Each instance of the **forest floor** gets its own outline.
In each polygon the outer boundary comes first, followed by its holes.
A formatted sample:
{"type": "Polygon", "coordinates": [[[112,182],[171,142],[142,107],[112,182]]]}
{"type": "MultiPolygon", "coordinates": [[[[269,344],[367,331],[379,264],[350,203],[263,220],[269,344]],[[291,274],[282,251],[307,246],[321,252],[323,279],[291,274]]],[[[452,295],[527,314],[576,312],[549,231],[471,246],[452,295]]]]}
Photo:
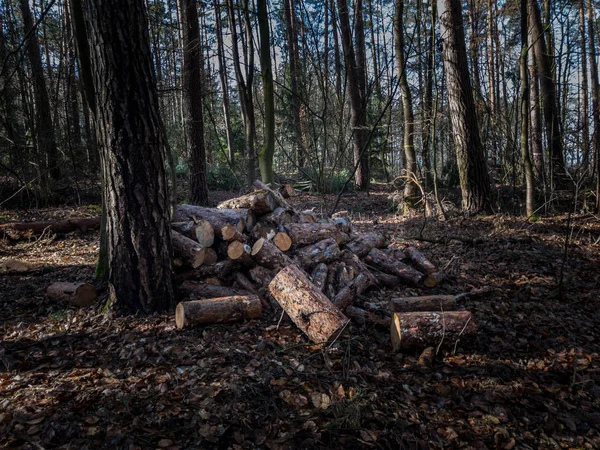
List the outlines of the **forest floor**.
{"type": "MultiPolygon", "coordinates": [[[[53,281],[91,281],[98,245],[98,232],[49,236],[16,242],[0,242],[0,263],[11,257],[46,267],[39,274],[0,275],[0,448],[49,449],[230,448],[234,449],[343,448],[472,448],[477,449],[600,448],[600,217],[590,215],[558,216],[529,223],[519,217],[503,216],[436,221],[401,217],[390,212],[391,202],[384,191],[370,195],[344,196],[341,207],[350,211],[357,228],[385,230],[395,241],[416,244],[447,273],[446,281],[434,290],[407,288],[368,291],[369,301],[385,301],[392,296],[465,292],[485,288],[486,294],[466,302],[479,328],[477,342],[440,352],[430,369],[416,365],[418,353],[392,353],[388,331],[351,325],[330,348],[314,348],[292,322],[284,320],[277,326],[282,314],[270,310],[258,321],[176,330],[173,314],[111,318],[96,308],[77,310],[48,301],[43,289],[53,281]],[[565,237],[570,237],[565,258],[565,237]]],[[[98,206],[0,213],[1,221],[99,215],[98,206]]],[[[301,195],[293,201],[321,212],[332,205],[333,197],[301,195]]]]}

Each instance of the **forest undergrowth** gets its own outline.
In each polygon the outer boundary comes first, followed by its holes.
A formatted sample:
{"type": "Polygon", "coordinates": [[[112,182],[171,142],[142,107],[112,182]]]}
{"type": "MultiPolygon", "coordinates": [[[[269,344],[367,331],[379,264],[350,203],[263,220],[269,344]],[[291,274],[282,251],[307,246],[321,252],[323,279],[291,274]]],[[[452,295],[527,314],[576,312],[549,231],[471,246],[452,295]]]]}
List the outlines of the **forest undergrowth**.
{"type": "MultiPolygon", "coordinates": [[[[15,259],[39,266],[41,270],[23,275],[0,274],[0,448],[49,449],[231,448],[235,449],[344,448],[474,448],[479,449],[600,448],[600,217],[592,215],[561,215],[529,222],[520,217],[499,215],[423,222],[423,216],[404,217],[391,212],[391,203],[386,192],[343,196],[340,209],[348,209],[357,229],[384,231],[397,243],[409,242],[420,247],[447,274],[444,283],[432,290],[414,288],[370,290],[361,300],[384,303],[391,297],[482,290],[482,294],[465,302],[479,329],[475,343],[457,343],[439,352],[431,368],[417,365],[418,353],[392,353],[388,330],[350,325],[339,339],[326,348],[314,347],[280,311],[269,310],[257,321],[176,330],[173,314],[112,318],[102,313],[101,306],[77,311],[44,298],[45,287],[53,281],[91,281],[98,247],[98,232],[81,232],[63,236],[47,235],[17,242],[0,241],[0,261],[15,259]]],[[[0,213],[3,221],[98,216],[98,206],[0,213]]],[[[322,214],[331,206],[335,198],[304,194],[292,201],[322,214]]]]}

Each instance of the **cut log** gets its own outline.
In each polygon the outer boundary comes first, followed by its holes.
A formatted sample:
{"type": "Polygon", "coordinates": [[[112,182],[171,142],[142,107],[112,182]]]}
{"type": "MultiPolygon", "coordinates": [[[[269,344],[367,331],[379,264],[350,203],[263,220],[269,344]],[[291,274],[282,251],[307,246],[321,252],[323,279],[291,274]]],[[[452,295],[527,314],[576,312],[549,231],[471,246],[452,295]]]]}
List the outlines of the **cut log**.
{"type": "Polygon", "coordinates": [[[234,280],[244,289],[252,293],[253,294],[258,295],[258,291],[257,290],[252,283],[242,272],[238,271],[235,271],[233,275],[234,280]]]}
{"type": "Polygon", "coordinates": [[[424,254],[414,247],[409,246],[404,249],[404,252],[412,264],[422,272],[425,274],[432,274],[438,272],[436,266],[427,259],[424,254]]]}
{"type": "Polygon", "coordinates": [[[305,223],[301,224],[289,224],[285,226],[285,228],[292,241],[294,246],[302,246],[312,244],[318,241],[330,238],[334,238],[338,245],[348,242],[350,238],[348,234],[343,232],[336,224],[330,223],[305,223]]]}
{"type": "Polygon", "coordinates": [[[398,260],[387,255],[379,249],[373,248],[364,259],[370,264],[372,264],[384,271],[398,277],[403,282],[418,286],[424,275],[412,267],[405,264],[398,260]]]}
{"type": "Polygon", "coordinates": [[[362,233],[354,238],[346,244],[346,248],[356,255],[361,258],[365,257],[371,249],[376,248],[383,248],[386,244],[386,239],[384,235],[380,233],[376,232],[369,232],[365,233],[362,233]]]}
{"type": "Polygon", "coordinates": [[[175,222],[171,222],[171,228],[181,234],[191,239],[196,240],[196,234],[195,230],[196,226],[196,222],[189,220],[191,221],[175,222]]]}
{"type": "Polygon", "coordinates": [[[472,338],[476,332],[476,327],[472,319],[471,313],[467,311],[455,311],[451,312],[419,312],[393,313],[390,330],[393,351],[424,348],[430,346],[453,346],[457,341],[472,338]]]}
{"type": "Polygon", "coordinates": [[[217,207],[219,209],[237,209],[235,208],[249,209],[258,215],[265,214],[273,211],[281,205],[274,194],[268,190],[261,189],[242,196],[221,202],[217,207]]]}
{"type": "Polygon", "coordinates": [[[427,347],[421,354],[417,362],[417,365],[424,367],[431,367],[435,358],[436,353],[434,347],[427,347]]]}
{"type": "Polygon", "coordinates": [[[296,265],[290,265],[278,273],[269,285],[270,293],[297,326],[315,343],[321,343],[339,335],[349,321],[306,276],[296,265]]]}
{"type": "Polygon", "coordinates": [[[190,270],[176,275],[176,281],[189,280],[202,280],[209,277],[216,277],[220,279],[226,279],[231,273],[234,267],[232,260],[224,260],[213,265],[201,266],[193,270],[190,270]]]}
{"type": "Polygon", "coordinates": [[[389,303],[389,307],[390,311],[395,312],[429,311],[451,311],[456,310],[457,304],[456,297],[452,295],[434,295],[430,296],[411,297],[397,298],[392,298],[389,303]]]}
{"type": "Polygon", "coordinates": [[[270,283],[276,274],[273,270],[271,270],[259,265],[253,268],[249,272],[249,274],[254,283],[262,288],[268,288],[269,283],[270,283]]]}
{"type": "Polygon", "coordinates": [[[57,221],[24,222],[0,224],[0,238],[8,237],[15,238],[20,237],[15,233],[10,233],[13,231],[34,235],[39,235],[45,232],[60,233],[66,233],[81,230],[83,231],[100,228],[100,218],[79,218],[57,221]]]}
{"type": "Polygon", "coordinates": [[[337,243],[334,238],[328,238],[311,245],[301,248],[296,251],[296,259],[301,266],[307,270],[311,269],[316,265],[323,262],[327,263],[338,258],[340,254],[340,250],[337,243]]]}
{"type": "Polygon", "coordinates": [[[332,303],[341,310],[345,310],[349,306],[353,304],[357,296],[362,294],[364,292],[371,286],[371,282],[369,278],[366,274],[361,273],[350,283],[339,291],[332,300],[332,303]]]}
{"type": "Polygon", "coordinates": [[[252,236],[256,239],[264,238],[265,239],[270,240],[274,237],[277,232],[277,225],[271,222],[266,221],[262,220],[256,224],[252,232],[252,236]]]}
{"type": "Polygon", "coordinates": [[[279,190],[275,190],[265,184],[260,180],[255,180],[253,184],[253,189],[260,191],[266,191],[272,194],[277,200],[279,206],[292,209],[291,207],[279,190]]]}
{"type": "Polygon", "coordinates": [[[319,263],[313,270],[311,276],[312,282],[317,288],[323,292],[326,285],[327,278],[329,269],[327,264],[323,263],[319,263]]]}
{"type": "Polygon", "coordinates": [[[206,254],[206,249],[196,242],[173,230],[171,232],[173,247],[175,255],[180,257],[184,262],[190,265],[194,268],[201,266],[204,262],[206,254]]]}
{"type": "Polygon", "coordinates": [[[196,224],[195,233],[197,242],[204,248],[208,248],[212,246],[214,242],[215,236],[215,231],[212,225],[209,221],[205,220],[199,220],[196,224]]]}
{"type": "Polygon", "coordinates": [[[431,288],[435,287],[444,280],[444,273],[442,272],[434,272],[436,273],[431,273],[426,275],[423,280],[423,285],[426,287],[431,288]]]}
{"type": "Polygon", "coordinates": [[[401,285],[402,283],[401,279],[393,275],[378,271],[374,270],[371,270],[371,274],[375,277],[379,285],[390,288],[394,288],[401,285]]]}
{"type": "Polygon", "coordinates": [[[290,249],[292,245],[292,241],[288,234],[286,232],[278,231],[273,238],[273,242],[280,250],[284,252],[290,249]]]}
{"type": "Polygon", "coordinates": [[[248,255],[250,253],[247,245],[241,242],[237,241],[232,241],[227,247],[227,255],[230,259],[235,260],[241,259],[244,255],[248,255]]]}
{"type": "Polygon", "coordinates": [[[244,232],[249,222],[254,220],[254,217],[248,209],[220,209],[204,207],[192,205],[182,204],[177,207],[173,219],[174,222],[187,221],[193,220],[195,222],[202,220],[206,220],[212,225],[215,236],[221,238],[221,230],[225,225],[230,224],[236,227],[239,232],[244,232]]]}
{"type": "Polygon", "coordinates": [[[241,233],[237,228],[230,224],[228,224],[221,228],[221,236],[224,241],[236,241],[240,242],[245,243],[247,239],[246,235],[241,233]]]}
{"type": "Polygon", "coordinates": [[[290,184],[282,184],[278,190],[278,191],[284,199],[287,199],[295,195],[295,191],[292,185],[290,184]]]}
{"type": "Polygon", "coordinates": [[[91,305],[96,301],[97,297],[96,290],[93,285],[87,283],[69,282],[55,282],[47,287],[46,294],[51,299],[65,302],[80,307],[86,307],[91,305]]]}
{"type": "Polygon", "coordinates": [[[216,264],[218,260],[218,256],[216,252],[213,248],[206,248],[205,251],[205,255],[204,259],[203,264],[208,266],[216,264]]]}
{"type": "MultiPolygon", "coordinates": [[[[336,285],[336,289],[338,292],[345,287],[348,286],[354,277],[353,273],[353,269],[351,269],[352,273],[352,277],[348,267],[344,262],[340,262],[342,263],[337,267],[335,279],[336,285]]],[[[339,308],[342,310],[343,312],[343,308],[339,308]]]]}
{"type": "Polygon", "coordinates": [[[254,295],[246,296],[232,296],[191,301],[181,302],[177,305],[175,318],[177,328],[181,329],[188,326],[198,324],[223,323],[258,318],[262,313],[262,306],[259,297],[254,295]]]}
{"type": "Polygon", "coordinates": [[[408,262],[408,258],[402,249],[397,248],[393,247],[390,247],[381,249],[380,248],[381,252],[382,252],[390,258],[395,259],[399,261],[406,262],[408,262]]]}
{"type": "Polygon", "coordinates": [[[252,248],[251,254],[254,260],[259,264],[271,269],[276,269],[278,270],[290,265],[294,262],[272,243],[264,238],[261,238],[255,242],[252,248]]]}
{"type": "Polygon", "coordinates": [[[361,273],[366,274],[370,279],[371,285],[377,285],[378,283],[377,279],[372,275],[371,271],[367,265],[356,255],[347,249],[344,249],[341,253],[339,260],[345,263],[347,266],[352,268],[354,272],[354,277],[361,273]]]}
{"type": "Polygon", "coordinates": [[[382,327],[388,329],[390,328],[392,320],[391,317],[381,317],[373,313],[357,307],[352,306],[348,306],[345,310],[345,315],[359,325],[373,325],[382,327]]]}
{"type": "Polygon", "coordinates": [[[262,217],[262,219],[268,222],[273,223],[277,225],[284,225],[293,222],[294,211],[290,209],[282,207],[279,207],[272,212],[262,217]]]}
{"type": "Polygon", "coordinates": [[[256,293],[243,289],[236,289],[228,286],[224,286],[197,281],[185,281],[179,286],[179,290],[182,296],[195,299],[201,299],[221,297],[254,295],[256,293]]]}

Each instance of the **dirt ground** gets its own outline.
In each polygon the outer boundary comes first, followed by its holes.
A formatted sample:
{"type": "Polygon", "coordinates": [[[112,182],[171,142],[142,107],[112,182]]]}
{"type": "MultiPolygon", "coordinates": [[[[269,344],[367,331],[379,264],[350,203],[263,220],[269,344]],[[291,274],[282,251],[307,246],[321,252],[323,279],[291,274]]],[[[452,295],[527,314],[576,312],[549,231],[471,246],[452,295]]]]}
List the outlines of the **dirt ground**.
{"type": "MultiPolygon", "coordinates": [[[[234,449],[345,448],[423,449],[440,448],[509,449],[600,448],[600,217],[590,215],[560,216],[529,223],[518,217],[457,218],[443,222],[394,215],[386,192],[369,195],[345,195],[340,209],[348,209],[357,228],[384,230],[395,242],[417,244],[446,274],[446,281],[433,290],[407,288],[370,290],[360,301],[385,302],[391,297],[435,293],[462,293],[484,288],[486,293],[465,303],[478,325],[478,340],[441,350],[431,368],[417,366],[418,353],[392,353],[388,330],[351,325],[332,346],[320,349],[313,346],[290,321],[280,321],[281,312],[272,310],[256,321],[176,330],[173,315],[111,317],[101,313],[100,307],[78,310],[45,299],[44,288],[53,281],[91,281],[99,234],[92,232],[0,242],[0,262],[14,258],[41,266],[39,272],[22,275],[0,274],[0,448],[47,449],[230,448],[234,449]]],[[[28,212],[0,211],[0,221],[62,217],[98,216],[98,206],[28,212]]],[[[333,198],[302,195],[293,201],[321,213],[331,206],[333,198]]],[[[215,202],[228,194],[214,195],[215,202]]]]}

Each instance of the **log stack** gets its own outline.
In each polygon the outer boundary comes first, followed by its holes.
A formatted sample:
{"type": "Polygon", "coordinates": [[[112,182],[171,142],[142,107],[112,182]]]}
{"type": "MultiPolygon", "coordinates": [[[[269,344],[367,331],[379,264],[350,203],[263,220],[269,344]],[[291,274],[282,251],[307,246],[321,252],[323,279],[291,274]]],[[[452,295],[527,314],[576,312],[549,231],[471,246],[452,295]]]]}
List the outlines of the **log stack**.
{"type": "Polygon", "coordinates": [[[252,192],[210,208],[191,205],[180,205],[174,214],[173,233],[177,278],[181,283],[179,291],[183,300],[178,307],[177,326],[182,327],[195,324],[226,322],[259,317],[262,310],[277,303],[306,335],[315,343],[330,341],[338,336],[352,319],[357,325],[391,326],[394,349],[401,349],[430,345],[441,333],[446,333],[447,340],[471,333],[473,325],[461,328],[468,311],[457,311],[454,297],[411,299],[394,299],[390,307],[375,311],[365,304],[357,304],[364,292],[376,286],[395,287],[405,286],[435,287],[442,278],[441,272],[415,247],[396,248],[388,246],[388,239],[383,234],[373,231],[364,233],[353,230],[347,215],[339,214],[331,219],[318,220],[310,211],[298,211],[287,202],[291,190],[275,191],[257,180],[252,192]],[[439,308],[444,309],[441,329],[437,324],[440,318],[439,308]],[[414,327],[419,328],[414,337],[408,334],[414,327]],[[216,259],[207,257],[209,253],[216,255],[216,259]]]}

